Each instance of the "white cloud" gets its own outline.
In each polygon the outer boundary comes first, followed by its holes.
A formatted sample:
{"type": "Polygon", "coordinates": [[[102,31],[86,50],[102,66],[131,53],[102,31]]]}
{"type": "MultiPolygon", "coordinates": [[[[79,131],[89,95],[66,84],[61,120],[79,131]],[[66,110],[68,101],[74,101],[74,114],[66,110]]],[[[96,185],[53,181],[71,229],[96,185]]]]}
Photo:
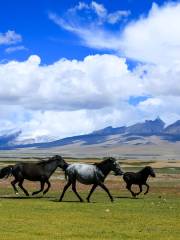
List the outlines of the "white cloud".
{"type": "Polygon", "coordinates": [[[106,9],[103,5],[104,4],[98,4],[97,2],[93,1],[92,0],[91,7],[96,13],[100,18],[106,18],[107,14],[107,10],[106,9]]]}
{"type": "Polygon", "coordinates": [[[180,84],[179,86],[180,77],[179,79],[180,73],[180,61],[175,63],[174,64],[173,66],[172,62],[168,65],[170,66],[164,65],[159,65],[161,64],[155,65],[151,65],[149,64],[145,65],[141,65],[135,69],[134,73],[138,75],[137,76],[141,77],[145,91],[150,93],[150,95],[155,96],[173,96],[175,97],[180,96],[180,84]]]}
{"type": "Polygon", "coordinates": [[[22,129],[23,131],[21,138],[27,138],[40,137],[47,135],[58,137],[63,137],[83,133],[90,132],[95,129],[107,126],[107,124],[116,124],[126,122],[122,120],[127,118],[130,112],[135,110],[130,106],[131,110],[125,109],[125,105],[128,106],[127,101],[129,97],[134,94],[142,94],[143,90],[139,80],[127,69],[127,65],[125,59],[110,55],[95,55],[93,56],[88,56],[82,61],[62,59],[51,65],[40,66],[40,58],[37,56],[32,56],[27,60],[23,62],[12,61],[0,64],[0,102],[1,108],[0,119],[1,129],[22,129]]]}
{"type": "Polygon", "coordinates": [[[173,69],[168,69],[164,66],[146,65],[141,65],[136,69],[132,71],[128,70],[125,59],[112,55],[100,55],[88,56],[82,61],[62,59],[50,65],[40,65],[40,58],[37,56],[32,56],[24,62],[12,61],[0,64],[0,103],[1,107],[0,120],[1,129],[23,129],[21,139],[32,138],[41,138],[46,135],[60,138],[85,133],[111,125],[116,126],[127,125],[146,119],[152,119],[159,115],[168,123],[180,117],[180,110],[179,102],[180,90],[177,85],[180,68],[180,64],[176,63],[173,69]],[[151,97],[135,106],[129,104],[128,99],[132,96],[141,96],[147,95],[151,97]]]}
{"type": "MultiPolygon", "coordinates": [[[[73,17],[78,18],[80,14],[81,18],[81,21],[87,22],[88,20],[88,18],[92,20],[91,24],[100,24],[100,25],[104,23],[116,24],[117,23],[124,18],[126,18],[130,15],[130,11],[120,10],[118,10],[114,12],[109,13],[108,11],[103,4],[98,3],[94,1],[92,1],[92,2],[88,4],[83,2],[80,2],[72,8],[68,9],[64,17],[68,19],[71,18],[71,23],[73,24],[73,17]],[[84,12],[85,16],[83,14],[84,12]]],[[[76,23],[77,23],[77,19],[74,19],[76,23]]]]}
{"type": "Polygon", "coordinates": [[[83,44],[90,47],[100,49],[106,49],[115,50],[120,49],[121,45],[119,40],[120,36],[119,33],[115,34],[110,31],[105,31],[104,27],[105,23],[111,25],[116,24],[125,19],[130,15],[130,10],[118,10],[114,12],[110,12],[105,8],[103,4],[100,4],[94,1],[89,4],[82,2],[80,2],[72,8],[68,9],[66,13],[62,16],[59,16],[55,13],[49,12],[48,16],[50,20],[51,20],[60,27],[75,34],[79,36],[83,44]]]}
{"type": "Polygon", "coordinates": [[[97,109],[113,105],[117,100],[128,99],[129,96],[133,94],[141,94],[143,91],[138,81],[127,68],[125,60],[121,58],[111,55],[96,55],[92,56],[88,56],[82,61],[72,60],[72,61],[64,59],[58,61],[51,65],[45,66],[40,66],[40,58],[37,56],[31,56],[26,62],[20,62],[12,61],[6,64],[0,64],[0,79],[1,83],[0,92],[0,103],[17,104],[32,109],[53,109],[66,110],[89,109],[97,109]]]}
{"type": "Polygon", "coordinates": [[[169,3],[159,8],[154,2],[152,8],[147,17],[140,18],[139,20],[133,22],[126,26],[121,38],[122,43],[122,47],[127,57],[132,58],[139,60],[143,62],[149,62],[157,64],[169,64],[171,62],[179,61],[180,49],[180,29],[178,25],[180,21],[180,3],[179,2],[175,3],[169,3]]]}
{"type": "MultiPolygon", "coordinates": [[[[180,54],[180,34],[178,26],[180,7],[180,3],[169,3],[160,8],[154,4],[148,15],[140,18],[133,22],[127,24],[122,32],[113,33],[106,30],[103,25],[104,21],[111,21],[117,24],[116,13],[118,19],[118,11],[109,14],[103,5],[96,3],[93,8],[97,16],[98,26],[90,22],[86,25],[78,21],[64,19],[54,14],[49,14],[49,18],[61,27],[78,35],[82,40],[83,44],[100,49],[108,49],[116,51],[117,56],[122,51],[125,56],[145,62],[133,70],[129,71],[125,58],[107,54],[101,55],[87,56],[83,61],[62,59],[50,65],[40,65],[40,58],[37,56],[32,56],[27,60],[23,62],[12,61],[7,63],[0,63],[0,102],[1,106],[0,121],[2,128],[19,128],[23,129],[23,133],[22,138],[37,137],[48,135],[59,137],[69,136],[88,132],[111,125],[116,126],[127,125],[146,119],[153,119],[158,115],[164,119],[168,124],[180,118],[180,86],[179,82],[180,70],[180,62],[179,58],[180,54]],[[146,99],[135,106],[128,104],[128,99],[132,96],[150,96],[150,98],[146,99]]],[[[88,4],[81,2],[68,12],[76,15],[78,11],[92,10],[92,4],[88,4]]]]}
{"type": "Polygon", "coordinates": [[[12,130],[13,129],[19,130],[20,129],[22,130],[22,134],[19,136],[19,140],[34,139],[45,139],[48,137],[53,137],[58,139],[69,136],[78,135],[91,132],[96,129],[100,129],[109,125],[117,126],[122,125],[129,123],[133,123],[133,120],[129,117],[133,115],[135,120],[141,120],[138,115],[135,109],[124,102],[121,107],[117,108],[112,107],[94,110],[85,109],[73,111],[63,111],[49,110],[45,111],[37,110],[29,110],[19,106],[11,106],[7,105],[5,111],[0,113],[1,119],[0,117],[1,130],[6,129],[12,130]]]}
{"type": "Polygon", "coordinates": [[[127,18],[130,14],[130,11],[128,11],[118,10],[118,11],[111,13],[107,16],[108,22],[108,23],[113,24],[117,23],[118,22],[123,18],[127,18]]]}
{"type": "Polygon", "coordinates": [[[85,4],[87,3],[81,2],[72,8],[68,9],[66,13],[62,16],[59,16],[55,13],[50,12],[48,15],[49,19],[55,23],[62,28],[75,34],[79,36],[81,40],[84,45],[99,49],[106,49],[115,50],[120,49],[121,45],[119,40],[120,36],[118,32],[115,36],[110,30],[105,31],[104,27],[105,23],[111,25],[116,24],[125,19],[130,15],[130,11],[120,10],[115,11],[109,13],[107,9],[103,5],[93,1],[89,4],[85,4]]]}
{"type": "Polygon", "coordinates": [[[28,50],[25,46],[21,45],[17,45],[19,46],[10,47],[6,48],[5,51],[5,52],[9,54],[17,51],[23,51],[28,50]]]}
{"type": "Polygon", "coordinates": [[[59,17],[57,14],[53,13],[49,13],[49,19],[53,21],[55,23],[62,28],[75,34],[79,36],[82,42],[82,44],[93,48],[100,49],[114,50],[116,51],[121,48],[121,43],[118,39],[119,33],[117,37],[116,34],[112,34],[109,32],[102,30],[104,29],[99,28],[97,24],[95,26],[94,24],[86,26],[85,27],[76,22],[68,22],[65,20],[59,17]]]}
{"type": "Polygon", "coordinates": [[[9,45],[18,43],[22,41],[22,37],[21,35],[16,33],[15,31],[9,30],[8,31],[4,33],[0,33],[0,45],[9,45]]]}
{"type": "MultiPolygon", "coordinates": [[[[79,36],[83,44],[93,48],[102,49],[107,49],[115,51],[116,53],[138,61],[157,64],[164,64],[168,65],[172,63],[172,65],[177,61],[179,61],[180,51],[180,29],[178,24],[180,21],[180,2],[173,3],[169,2],[160,7],[154,3],[147,16],[142,16],[138,19],[127,23],[121,31],[112,32],[103,26],[95,24],[93,19],[89,22],[85,21],[83,22],[79,21],[77,14],[76,19],[69,17],[69,19],[61,17],[55,14],[50,14],[48,17],[61,27],[79,36]]],[[[105,21],[111,23],[116,23],[121,20],[121,16],[127,17],[130,13],[127,11],[117,11],[113,13],[107,13],[107,11],[102,4],[94,3],[94,8],[99,17],[99,23],[103,23],[105,21]]]]}

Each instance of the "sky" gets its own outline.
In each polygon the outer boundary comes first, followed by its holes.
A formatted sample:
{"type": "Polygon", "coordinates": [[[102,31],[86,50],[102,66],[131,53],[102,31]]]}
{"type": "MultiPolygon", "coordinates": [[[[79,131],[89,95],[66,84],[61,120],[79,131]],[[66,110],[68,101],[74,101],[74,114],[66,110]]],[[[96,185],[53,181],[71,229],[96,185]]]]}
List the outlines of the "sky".
{"type": "Polygon", "coordinates": [[[22,130],[19,140],[34,139],[41,140],[59,138],[87,133],[110,125],[114,127],[133,124],[148,119],[155,119],[158,115],[168,124],[180,119],[180,86],[179,82],[180,74],[180,1],[170,1],[110,0],[93,1],[51,0],[18,0],[14,1],[8,0],[0,0],[0,133],[11,131],[22,130]]]}

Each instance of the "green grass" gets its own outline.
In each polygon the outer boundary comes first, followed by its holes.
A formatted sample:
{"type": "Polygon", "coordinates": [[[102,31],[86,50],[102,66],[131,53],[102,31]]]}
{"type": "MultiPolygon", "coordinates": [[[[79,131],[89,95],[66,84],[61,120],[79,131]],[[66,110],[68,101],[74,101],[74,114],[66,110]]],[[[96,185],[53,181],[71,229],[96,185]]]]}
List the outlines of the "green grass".
{"type": "MultiPolygon", "coordinates": [[[[68,191],[64,200],[69,202],[56,202],[59,196],[59,192],[50,192],[45,198],[26,198],[6,197],[12,196],[12,191],[9,187],[6,189],[1,189],[0,195],[6,195],[4,198],[0,197],[0,240],[40,240],[71,239],[75,240],[88,239],[101,239],[103,240],[118,239],[127,240],[125,239],[142,240],[147,239],[162,240],[175,240],[179,239],[180,233],[180,224],[179,220],[180,212],[178,196],[168,193],[162,194],[161,199],[158,193],[150,192],[147,196],[142,195],[137,199],[132,199],[128,192],[112,190],[113,194],[116,198],[114,203],[111,203],[104,192],[98,189],[92,197],[92,203],[85,203],[73,202],[77,200],[72,192],[68,191]]],[[[87,192],[81,192],[81,195],[85,198],[87,192]]]]}
{"type": "MultiPolygon", "coordinates": [[[[180,213],[180,193],[179,189],[180,185],[180,178],[173,173],[180,174],[180,168],[163,167],[155,170],[157,174],[157,178],[150,178],[150,191],[148,195],[141,195],[136,199],[131,198],[130,193],[125,190],[123,180],[120,178],[111,177],[107,180],[107,184],[114,197],[114,203],[110,202],[105,192],[98,188],[92,196],[92,203],[79,203],[72,192],[68,190],[62,203],[56,202],[62,189],[62,183],[59,179],[51,180],[52,188],[45,198],[32,197],[28,198],[21,194],[19,198],[14,195],[10,183],[11,179],[0,181],[0,240],[81,240],[91,239],[94,240],[124,240],[128,239],[135,240],[176,240],[180,239],[180,223],[179,219],[180,213]]],[[[128,171],[138,171],[142,166],[136,162],[133,167],[124,167],[123,170],[128,171]]],[[[78,187],[81,196],[85,199],[89,191],[79,186],[78,187]]],[[[35,190],[39,185],[33,185],[26,182],[25,185],[29,191],[35,190]]],[[[58,171],[54,176],[60,175],[58,171]]]]}

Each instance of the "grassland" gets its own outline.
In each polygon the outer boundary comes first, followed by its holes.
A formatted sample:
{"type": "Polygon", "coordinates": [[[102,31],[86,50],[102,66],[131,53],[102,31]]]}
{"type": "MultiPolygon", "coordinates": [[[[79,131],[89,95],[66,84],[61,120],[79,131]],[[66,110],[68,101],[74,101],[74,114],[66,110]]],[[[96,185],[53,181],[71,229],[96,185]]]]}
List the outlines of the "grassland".
{"type": "MultiPolygon", "coordinates": [[[[60,193],[65,182],[61,178],[62,176],[58,171],[51,180],[52,187],[47,196],[32,197],[28,198],[21,193],[20,196],[15,196],[10,185],[11,179],[1,180],[0,185],[0,240],[35,240],[39,239],[48,240],[64,239],[69,240],[93,239],[101,240],[120,239],[124,240],[128,239],[139,240],[149,239],[160,240],[178,240],[180,237],[180,224],[179,220],[180,214],[180,181],[179,168],[171,167],[167,168],[162,166],[156,170],[157,174],[157,179],[149,179],[149,183],[151,187],[148,196],[141,195],[136,199],[131,198],[130,194],[126,191],[122,178],[110,175],[107,180],[106,183],[114,197],[114,203],[110,202],[105,192],[98,188],[92,197],[92,203],[79,203],[71,190],[68,191],[62,203],[57,202],[60,193]]],[[[78,189],[84,200],[89,190],[87,186],[78,185],[78,189]]],[[[31,192],[39,187],[38,183],[25,182],[25,187],[31,192]]],[[[132,169],[133,165],[130,161],[124,168],[126,170],[132,169]]],[[[135,163],[133,169],[138,169],[142,164],[135,163]]]]}

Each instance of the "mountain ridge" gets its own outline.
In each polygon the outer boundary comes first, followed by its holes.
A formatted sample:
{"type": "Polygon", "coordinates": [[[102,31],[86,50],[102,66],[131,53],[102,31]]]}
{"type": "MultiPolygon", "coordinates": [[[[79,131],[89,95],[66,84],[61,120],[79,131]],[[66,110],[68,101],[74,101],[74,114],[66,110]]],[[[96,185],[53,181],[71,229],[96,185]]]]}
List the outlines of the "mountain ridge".
{"type": "Polygon", "coordinates": [[[22,148],[27,148],[31,147],[40,148],[48,148],[62,146],[78,144],[85,145],[102,144],[106,145],[114,141],[114,144],[132,144],[136,145],[141,144],[154,144],[150,138],[152,136],[156,136],[165,141],[173,142],[180,141],[180,120],[176,121],[175,123],[171,124],[166,127],[164,121],[158,117],[154,120],[146,120],[143,122],[137,123],[127,127],[126,126],[116,127],[109,126],[92,132],[88,134],[73,136],[55,140],[54,141],[36,142],[26,140],[25,142],[16,141],[22,132],[21,130],[8,134],[4,134],[0,136],[0,150],[22,148]],[[115,138],[116,140],[111,141],[115,138]]]}

